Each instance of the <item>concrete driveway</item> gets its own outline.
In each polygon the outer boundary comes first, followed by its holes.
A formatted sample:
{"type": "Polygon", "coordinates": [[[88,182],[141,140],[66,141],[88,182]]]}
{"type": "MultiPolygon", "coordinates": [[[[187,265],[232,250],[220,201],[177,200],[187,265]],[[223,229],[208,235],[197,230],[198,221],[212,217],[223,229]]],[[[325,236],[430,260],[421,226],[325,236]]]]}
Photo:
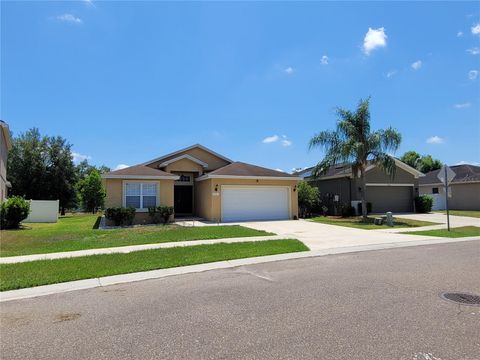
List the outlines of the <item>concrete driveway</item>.
{"type": "MultiPolygon", "coordinates": [[[[407,214],[397,216],[413,219],[437,222],[442,224],[428,227],[369,230],[317,223],[306,220],[269,221],[257,222],[244,222],[240,225],[260,230],[268,231],[283,236],[296,238],[302,241],[312,250],[320,250],[343,247],[370,245],[392,243],[402,243],[420,240],[432,239],[432,237],[403,234],[398,232],[436,228],[441,228],[446,226],[446,216],[441,214],[407,214]]],[[[473,225],[480,226],[480,222],[478,218],[469,218],[465,217],[451,216],[451,223],[453,227],[473,225]]]]}

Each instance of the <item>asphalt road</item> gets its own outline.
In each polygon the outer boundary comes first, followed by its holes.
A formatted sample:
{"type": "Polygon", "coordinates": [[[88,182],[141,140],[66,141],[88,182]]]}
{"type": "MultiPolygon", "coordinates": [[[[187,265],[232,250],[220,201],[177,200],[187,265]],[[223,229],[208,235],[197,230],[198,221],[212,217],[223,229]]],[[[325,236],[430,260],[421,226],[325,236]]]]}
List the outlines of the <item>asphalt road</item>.
{"type": "Polygon", "coordinates": [[[480,359],[480,307],[460,306],[441,299],[438,294],[446,289],[480,293],[480,240],[461,243],[423,246],[294,260],[186,275],[10,302],[1,304],[0,350],[2,359],[283,359],[410,359],[415,360],[480,359]]]}

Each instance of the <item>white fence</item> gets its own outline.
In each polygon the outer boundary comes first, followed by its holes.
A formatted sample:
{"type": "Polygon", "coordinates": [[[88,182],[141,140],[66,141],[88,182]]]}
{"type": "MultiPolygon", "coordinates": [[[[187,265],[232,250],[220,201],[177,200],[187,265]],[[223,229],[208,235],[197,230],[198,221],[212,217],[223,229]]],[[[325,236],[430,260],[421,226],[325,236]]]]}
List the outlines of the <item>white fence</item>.
{"type": "Polygon", "coordinates": [[[28,217],[23,222],[36,223],[56,223],[58,220],[59,200],[29,200],[30,206],[30,212],[28,217]]]}
{"type": "Polygon", "coordinates": [[[436,194],[429,194],[433,199],[432,210],[445,210],[446,208],[445,194],[438,193],[436,194]]]}

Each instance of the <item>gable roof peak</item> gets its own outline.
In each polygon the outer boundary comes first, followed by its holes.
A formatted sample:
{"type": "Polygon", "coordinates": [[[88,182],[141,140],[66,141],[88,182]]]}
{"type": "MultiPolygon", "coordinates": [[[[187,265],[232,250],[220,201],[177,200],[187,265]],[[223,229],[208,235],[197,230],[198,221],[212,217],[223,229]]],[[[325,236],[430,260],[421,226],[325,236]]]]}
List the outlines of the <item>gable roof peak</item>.
{"type": "Polygon", "coordinates": [[[141,164],[139,165],[148,165],[155,162],[159,161],[192,149],[197,148],[201,149],[217,157],[226,161],[226,162],[233,163],[233,160],[230,159],[204,146],[198,143],[195,144],[187,147],[162,156],[148,161],[141,164]]]}

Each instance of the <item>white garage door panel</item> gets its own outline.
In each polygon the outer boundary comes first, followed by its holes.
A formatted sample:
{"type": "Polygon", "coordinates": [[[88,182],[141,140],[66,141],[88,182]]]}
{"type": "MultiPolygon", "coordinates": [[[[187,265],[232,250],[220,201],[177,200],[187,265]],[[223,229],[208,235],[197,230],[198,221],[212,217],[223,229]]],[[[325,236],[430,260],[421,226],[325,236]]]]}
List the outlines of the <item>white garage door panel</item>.
{"type": "Polygon", "coordinates": [[[261,220],[277,220],[289,218],[289,201],[288,196],[289,192],[287,187],[268,187],[252,186],[250,187],[230,187],[222,189],[222,221],[238,221],[261,220]]]}

